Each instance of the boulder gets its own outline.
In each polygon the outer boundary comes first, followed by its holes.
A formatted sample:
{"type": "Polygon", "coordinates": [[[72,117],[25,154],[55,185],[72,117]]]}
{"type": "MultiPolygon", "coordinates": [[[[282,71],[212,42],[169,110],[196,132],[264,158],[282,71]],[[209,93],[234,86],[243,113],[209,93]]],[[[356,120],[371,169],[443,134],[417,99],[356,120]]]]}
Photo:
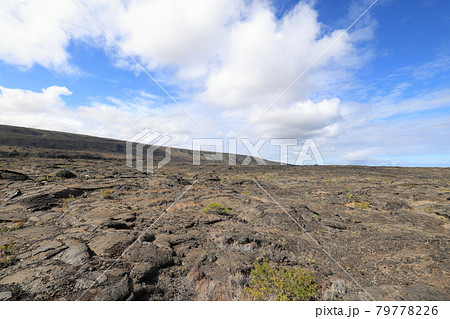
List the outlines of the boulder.
{"type": "Polygon", "coordinates": [[[121,255],[125,249],[135,241],[137,237],[127,232],[116,231],[112,231],[101,235],[93,239],[89,244],[90,249],[97,255],[102,256],[113,257],[117,257],[121,255]]]}
{"type": "Polygon", "coordinates": [[[70,238],[63,242],[69,247],[54,257],[56,259],[75,266],[79,266],[84,264],[90,259],[89,249],[86,244],[77,239],[70,238]]]}
{"type": "Polygon", "coordinates": [[[132,290],[130,281],[128,276],[124,276],[120,281],[105,288],[101,290],[99,294],[95,298],[95,300],[100,301],[122,301],[126,300],[129,295],[130,295],[132,290]]]}
{"type": "Polygon", "coordinates": [[[4,169],[0,170],[0,179],[3,179],[17,181],[22,181],[29,180],[29,177],[26,175],[22,173],[8,170],[2,170],[4,169]]]}
{"type": "Polygon", "coordinates": [[[422,283],[419,283],[407,286],[402,289],[402,293],[405,300],[426,301],[431,301],[448,300],[450,297],[449,293],[437,287],[422,283]]]}
{"type": "Polygon", "coordinates": [[[75,174],[68,170],[63,170],[55,174],[55,178],[56,177],[67,179],[76,178],[77,176],[75,174]]]}

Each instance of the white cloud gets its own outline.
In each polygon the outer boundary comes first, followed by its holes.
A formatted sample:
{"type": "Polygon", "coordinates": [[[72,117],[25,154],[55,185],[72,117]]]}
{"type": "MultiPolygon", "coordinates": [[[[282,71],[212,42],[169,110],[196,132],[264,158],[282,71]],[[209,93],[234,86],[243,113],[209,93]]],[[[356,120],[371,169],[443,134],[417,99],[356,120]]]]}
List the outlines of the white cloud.
{"type": "Polygon", "coordinates": [[[18,0],[16,1],[4,1],[0,13],[0,28],[2,36],[0,38],[0,59],[7,63],[24,68],[31,68],[35,63],[47,68],[67,72],[77,72],[76,68],[69,63],[70,55],[66,50],[71,40],[80,38],[90,34],[90,30],[83,27],[83,17],[78,12],[72,1],[47,0],[18,0]]]}
{"type": "MultiPolygon", "coordinates": [[[[321,27],[317,20],[317,12],[308,4],[301,2],[280,21],[276,20],[272,9],[263,1],[225,0],[193,0],[189,1],[177,0],[168,1],[160,0],[147,1],[137,0],[122,1],[118,0],[98,0],[94,1],[78,0],[123,47],[153,71],[170,70],[178,71],[181,79],[192,79],[199,76],[205,76],[225,63],[231,68],[247,67],[249,61],[253,63],[252,70],[261,65],[275,76],[283,80],[282,87],[307,64],[330,44],[341,31],[337,31],[328,36],[320,35],[321,27]],[[285,80],[284,72],[292,77],[285,80]]],[[[3,35],[0,41],[0,59],[8,63],[28,68],[36,64],[49,68],[65,70],[70,66],[70,54],[67,50],[71,41],[83,41],[91,45],[102,47],[117,58],[124,57],[123,52],[70,0],[20,0],[4,3],[0,15],[0,27],[3,35]]],[[[331,56],[341,56],[350,48],[348,38],[344,38],[331,56]]],[[[129,65],[130,61],[121,61],[122,65],[129,65]]]]}
{"type": "MultiPolygon", "coordinates": [[[[322,143],[322,149],[328,157],[338,159],[338,163],[392,165],[399,162],[396,158],[403,158],[407,155],[426,158],[429,154],[428,163],[432,161],[436,154],[446,154],[450,157],[450,150],[447,146],[450,133],[450,118],[445,110],[450,109],[450,90],[439,90],[407,99],[396,101],[390,99],[380,100],[374,96],[374,101],[365,104],[342,102],[340,106],[343,120],[338,123],[339,134],[331,137],[322,143]]],[[[420,164],[426,163],[425,159],[420,164]]],[[[439,165],[446,163],[442,161],[439,165]]],[[[447,158],[447,165],[450,165],[447,158]]]]}
{"type": "Polygon", "coordinates": [[[155,1],[132,1],[116,16],[110,16],[109,24],[113,23],[122,27],[115,30],[126,51],[139,57],[143,64],[153,70],[164,67],[179,68],[179,76],[183,78],[192,79],[206,74],[208,65],[220,54],[227,31],[227,25],[239,17],[240,1],[236,0],[201,0],[191,1],[177,0],[171,1],[157,0],[155,1]]]}
{"type": "Polygon", "coordinates": [[[58,109],[64,105],[64,101],[59,97],[62,95],[68,95],[73,94],[65,87],[52,86],[42,90],[42,92],[35,92],[27,90],[11,89],[0,86],[1,95],[0,96],[0,105],[3,112],[13,112],[44,113],[51,111],[55,109],[58,109]]]}
{"type": "Polygon", "coordinates": [[[375,151],[373,148],[369,148],[371,149],[358,150],[352,151],[344,154],[340,159],[344,161],[350,163],[358,161],[365,161],[373,158],[375,151]]]}
{"type": "MultiPolygon", "coordinates": [[[[342,34],[343,30],[337,30],[328,35],[323,35],[320,24],[317,20],[317,13],[310,5],[300,2],[294,9],[281,20],[277,20],[274,13],[270,7],[257,3],[251,10],[247,18],[243,21],[234,25],[231,29],[222,63],[219,67],[211,72],[205,84],[206,88],[199,100],[221,107],[247,109],[255,105],[269,105],[307,69],[315,59],[328,49],[337,38],[342,34]]],[[[322,68],[333,61],[334,65],[344,65],[355,58],[349,59],[353,50],[352,44],[349,36],[345,35],[326,55],[313,66],[312,71],[322,68]]],[[[304,100],[313,90],[314,84],[307,73],[296,86],[292,88],[284,98],[285,102],[293,103],[299,100],[304,100]]]]}
{"type": "Polygon", "coordinates": [[[27,90],[11,89],[0,87],[1,94],[0,97],[0,108],[2,111],[0,114],[0,122],[6,124],[47,129],[60,130],[72,130],[77,131],[77,128],[81,125],[80,121],[73,116],[73,112],[66,107],[65,103],[60,95],[69,95],[72,93],[65,87],[51,86],[39,92],[35,92],[27,90]]]}
{"type": "MultiPolygon", "coordinates": [[[[151,70],[173,70],[180,79],[193,79],[206,75],[210,64],[216,61],[223,48],[223,43],[227,36],[228,25],[237,20],[245,9],[244,1],[238,0],[193,0],[189,1],[177,0],[170,1],[158,0],[149,1],[135,0],[126,1],[116,0],[99,0],[93,1],[77,0],[121,45],[130,54],[137,57],[142,64],[151,70]]],[[[29,68],[36,64],[63,72],[74,72],[79,70],[71,63],[71,57],[68,48],[71,41],[81,41],[93,46],[104,48],[109,55],[114,58],[117,66],[134,68],[127,57],[105,33],[71,0],[19,0],[2,3],[0,14],[0,29],[2,33],[0,40],[0,60],[24,68],[29,68]]]]}
{"type": "MultiPolygon", "coordinates": [[[[317,137],[319,136],[326,137],[336,136],[337,132],[337,124],[341,119],[339,104],[340,102],[337,98],[329,100],[324,100],[318,103],[314,103],[310,100],[303,102],[298,102],[287,108],[275,107],[269,110],[259,121],[255,128],[260,135],[269,136],[273,138],[292,137],[300,138],[317,137]]],[[[262,114],[261,109],[253,114],[262,114]]]]}
{"type": "Polygon", "coordinates": [[[21,126],[93,135],[120,139],[124,140],[133,135],[139,130],[145,127],[171,135],[175,139],[171,141],[176,145],[186,143],[195,132],[195,127],[192,121],[187,121],[184,114],[175,105],[168,105],[163,108],[151,110],[147,108],[141,108],[142,104],[150,104],[154,101],[146,95],[140,95],[134,99],[126,100],[112,99],[110,103],[94,103],[90,105],[71,107],[67,106],[62,96],[72,94],[66,87],[51,86],[39,92],[17,89],[11,89],[0,87],[0,110],[0,123],[21,126]]]}

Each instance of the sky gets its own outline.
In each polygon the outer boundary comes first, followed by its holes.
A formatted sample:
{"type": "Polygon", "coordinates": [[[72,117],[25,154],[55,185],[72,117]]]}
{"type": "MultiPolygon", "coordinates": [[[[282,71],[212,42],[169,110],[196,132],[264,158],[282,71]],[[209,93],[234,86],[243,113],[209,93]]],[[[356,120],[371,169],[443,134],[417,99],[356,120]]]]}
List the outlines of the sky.
{"type": "MultiPolygon", "coordinates": [[[[233,0],[90,0],[4,0],[0,13],[0,124],[46,129],[127,140],[145,127],[173,137],[168,146],[190,148],[194,138],[222,138],[226,152],[228,140],[248,138],[254,145],[262,138],[268,140],[261,149],[261,156],[279,161],[278,147],[269,144],[272,139],[297,139],[299,146],[289,146],[289,162],[294,164],[303,140],[313,139],[326,164],[388,165],[399,166],[450,166],[450,5],[448,0],[313,0],[304,1],[233,0]]],[[[238,153],[249,153],[240,143],[238,153]]]]}

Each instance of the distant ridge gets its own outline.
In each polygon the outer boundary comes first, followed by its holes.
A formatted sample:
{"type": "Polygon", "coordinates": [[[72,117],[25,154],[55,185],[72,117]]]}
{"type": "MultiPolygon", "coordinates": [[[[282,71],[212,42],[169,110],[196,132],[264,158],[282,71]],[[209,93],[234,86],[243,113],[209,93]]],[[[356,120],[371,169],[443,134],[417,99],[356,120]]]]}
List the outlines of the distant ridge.
{"type": "MultiPolygon", "coordinates": [[[[44,158],[84,158],[88,159],[125,158],[126,146],[126,141],[97,137],[86,135],[54,131],[29,128],[5,125],[0,125],[0,157],[27,156],[36,156],[44,158]]],[[[192,163],[192,150],[176,148],[172,148],[172,161],[192,163]]],[[[223,159],[213,163],[229,165],[229,154],[223,152],[223,159]]],[[[164,147],[160,147],[154,152],[155,158],[164,157],[164,147]]],[[[236,155],[236,162],[241,163],[247,156],[245,155],[236,155]]],[[[202,151],[202,164],[207,162],[203,154],[215,154],[211,152],[202,151]]],[[[267,164],[275,165],[279,165],[279,163],[268,161],[266,159],[267,164]]],[[[256,160],[252,157],[251,164],[256,164],[256,160]]]]}
{"type": "Polygon", "coordinates": [[[89,151],[103,153],[125,153],[125,141],[96,137],[85,135],[61,132],[4,125],[0,125],[0,146],[16,146],[46,149],[77,151],[89,151]]]}

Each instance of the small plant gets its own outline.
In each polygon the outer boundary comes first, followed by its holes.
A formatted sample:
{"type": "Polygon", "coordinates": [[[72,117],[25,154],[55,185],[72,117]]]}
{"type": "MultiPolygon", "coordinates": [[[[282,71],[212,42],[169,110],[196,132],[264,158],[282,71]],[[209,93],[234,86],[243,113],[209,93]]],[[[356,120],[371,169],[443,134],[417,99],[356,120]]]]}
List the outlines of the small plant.
{"type": "Polygon", "coordinates": [[[0,251],[4,254],[9,254],[13,253],[14,244],[10,242],[10,243],[0,245],[0,251]]]}
{"type": "Polygon", "coordinates": [[[112,195],[114,192],[114,190],[110,189],[102,189],[101,192],[101,196],[105,199],[111,199],[113,198],[112,195]]]}
{"type": "Polygon", "coordinates": [[[70,194],[69,193],[68,198],[65,199],[66,202],[72,202],[77,199],[76,198],[74,195],[70,194]]]}
{"type": "Polygon", "coordinates": [[[202,211],[202,212],[207,213],[214,213],[222,215],[232,215],[232,210],[229,208],[217,202],[215,202],[208,204],[202,211]]]}
{"type": "Polygon", "coordinates": [[[356,202],[355,205],[357,208],[364,209],[368,209],[370,205],[370,203],[368,202],[356,202]]]}
{"type": "Polygon", "coordinates": [[[271,266],[268,260],[265,260],[261,263],[255,263],[252,271],[251,272],[251,278],[249,286],[245,289],[251,296],[255,300],[294,301],[302,301],[313,300],[317,298],[317,285],[314,278],[305,270],[299,267],[293,267],[277,269],[271,266]]]}
{"type": "Polygon", "coordinates": [[[0,245],[0,269],[6,267],[10,261],[15,259],[15,254],[14,243],[10,242],[5,244],[0,245]]]}
{"type": "Polygon", "coordinates": [[[245,195],[249,195],[251,193],[248,191],[242,191],[241,193],[245,195]]]}
{"type": "Polygon", "coordinates": [[[348,193],[345,195],[351,199],[355,198],[353,197],[355,196],[351,193],[352,189],[350,186],[349,188],[345,189],[345,193],[348,193]]]}
{"type": "Polygon", "coordinates": [[[38,180],[41,181],[50,181],[50,176],[48,175],[46,175],[42,177],[38,180]]]}

